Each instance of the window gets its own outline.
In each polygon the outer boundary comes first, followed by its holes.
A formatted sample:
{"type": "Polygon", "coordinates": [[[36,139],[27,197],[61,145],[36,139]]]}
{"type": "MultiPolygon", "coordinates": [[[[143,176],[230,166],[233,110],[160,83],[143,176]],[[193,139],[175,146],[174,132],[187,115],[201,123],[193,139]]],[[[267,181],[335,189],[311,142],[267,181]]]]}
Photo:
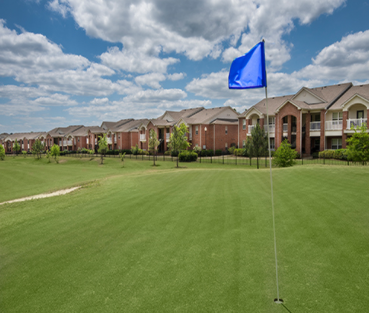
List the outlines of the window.
{"type": "Polygon", "coordinates": [[[195,129],[195,134],[198,135],[198,126],[196,126],[195,129]]]}
{"type": "Polygon", "coordinates": [[[243,130],[246,130],[246,119],[244,119],[242,125],[243,130]]]}
{"type": "Polygon", "coordinates": [[[229,127],[225,126],[225,133],[227,136],[228,132],[228,128],[229,127]]]}
{"type": "Polygon", "coordinates": [[[247,147],[246,146],[246,140],[243,140],[242,145],[243,148],[247,147]]]}
{"type": "Polygon", "coordinates": [[[342,120],[343,118],[343,112],[333,112],[332,115],[332,120],[339,121],[337,120],[342,120]]]}
{"type": "Polygon", "coordinates": [[[358,111],[357,112],[357,119],[363,119],[364,117],[364,111],[362,110],[358,111]]]}
{"type": "Polygon", "coordinates": [[[228,144],[226,142],[225,144],[225,148],[227,149],[228,148],[228,144]]]}
{"type": "Polygon", "coordinates": [[[332,145],[331,149],[335,150],[338,149],[342,149],[342,138],[333,138],[332,141],[332,145]]]}
{"type": "Polygon", "coordinates": [[[269,125],[275,125],[275,117],[269,117],[269,125]]]}
{"type": "Polygon", "coordinates": [[[80,137],[78,137],[78,142],[80,142],[80,137]]]}

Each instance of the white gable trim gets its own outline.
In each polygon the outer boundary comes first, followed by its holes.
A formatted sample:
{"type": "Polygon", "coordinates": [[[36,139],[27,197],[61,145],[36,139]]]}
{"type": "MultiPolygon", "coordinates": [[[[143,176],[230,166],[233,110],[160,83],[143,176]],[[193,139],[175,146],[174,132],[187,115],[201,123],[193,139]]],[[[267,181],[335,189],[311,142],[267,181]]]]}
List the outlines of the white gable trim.
{"type": "Polygon", "coordinates": [[[343,108],[343,111],[348,111],[351,106],[357,104],[359,104],[357,103],[353,103],[349,104],[350,102],[356,98],[356,97],[361,99],[364,103],[359,103],[360,104],[361,104],[367,107],[368,110],[369,108],[369,100],[365,98],[358,94],[354,94],[353,96],[346,101],[341,105],[341,108],[343,108]]]}
{"type": "Polygon", "coordinates": [[[298,97],[298,95],[304,91],[305,91],[315,98],[321,102],[326,103],[326,100],[323,99],[318,96],[312,92],[306,87],[304,87],[300,89],[301,90],[297,92],[299,93],[296,93],[292,99],[292,100],[298,97]]]}
{"type": "Polygon", "coordinates": [[[254,107],[252,108],[246,113],[245,118],[248,119],[249,119],[249,118],[252,114],[256,114],[260,117],[258,118],[264,118],[264,114],[262,113],[254,107]]]}
{"type": "Polygon", "coordinates": [[[292,102],[294,101],[288,100],[286,100],[282,105],[277,108],[276,113],[280,113],[278,112],[288,103],[290,103],[294,106],[299,110],[301,110],[303,109],[296,104],[292,102]]]}

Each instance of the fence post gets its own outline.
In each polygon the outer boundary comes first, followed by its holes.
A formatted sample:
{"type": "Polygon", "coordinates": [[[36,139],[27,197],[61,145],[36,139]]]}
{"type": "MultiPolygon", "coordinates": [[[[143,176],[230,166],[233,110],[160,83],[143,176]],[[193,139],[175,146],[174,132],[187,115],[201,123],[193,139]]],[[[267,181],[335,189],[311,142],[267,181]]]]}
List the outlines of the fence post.
{"type": "Polygon", "coordinates": [[[267,167],[267,158],[265,154],[265,167],[267,167]]]}

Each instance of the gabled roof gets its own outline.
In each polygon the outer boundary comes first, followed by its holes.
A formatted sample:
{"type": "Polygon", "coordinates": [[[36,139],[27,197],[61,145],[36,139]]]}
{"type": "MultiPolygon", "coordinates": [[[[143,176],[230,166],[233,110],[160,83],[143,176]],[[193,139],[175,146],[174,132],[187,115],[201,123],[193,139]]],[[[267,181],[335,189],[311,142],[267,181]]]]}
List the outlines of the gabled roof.
{"type": "Polygon", "coordinates": [[[216,120],[217,119],[223,119],[225,120],[238,119],[239,114],[233,110],[230,106],[227,106],[223,107],[218,107],[214,108],[204,109],[195,114],[190,116],[191,117],[184,117],[183,120],[184,121],[188,124],[209,124],[216,120]],[[223,114],[225,112],[229,110],[229,116],[222,116],[222,112],[223,114]]]}
{"type": "Polygon", "coordinates": [[[71,125],[67,127],[58,127],[53,129],[47,133],[49,135],[54,138],[57,137],[64,137],[64,136],[69,134],[74,131],[83,127],[85,127],[82,125],[71,125]]]}
{"type": "Polygon", "coordinates": [[[29,140],[34,140],[38,138],[43,134],[46,134],[43,132],[30,132],[26,133],[16,133],[9,135],[3,139],[5,140],[3,141],[15,141],[15,139],[20,140],[26,139],[29,140]]]}
{"type": "Polygon", "coordinates": [[[140,125],[146,123],[146,125],[148,124],[149,120],[147,119],[140,119],[138,120],[132,120],[127,123],[125,123],[115,130],[117,132],[128,132],[133,131],[138,129],[140,125]]]}
{"type": "Polygon", "coordinates": [[[365,101],[365,100],[369,102],[369,84],[367,84],[363,85],[353,86],[342,95],[333,105],[329,108],[330,110],[341,109],[350,101],[355,97],[357,96],[365,101]]]}
{"type": "Polygon", "coordinates": [[[132,118],[128,118],[130,119],[123,119],[117,122],[112,122],[104,121],[101,126],[103,129],[113,131],[113,132],[120,127],[129,122],[135,120],[132,118]]]}

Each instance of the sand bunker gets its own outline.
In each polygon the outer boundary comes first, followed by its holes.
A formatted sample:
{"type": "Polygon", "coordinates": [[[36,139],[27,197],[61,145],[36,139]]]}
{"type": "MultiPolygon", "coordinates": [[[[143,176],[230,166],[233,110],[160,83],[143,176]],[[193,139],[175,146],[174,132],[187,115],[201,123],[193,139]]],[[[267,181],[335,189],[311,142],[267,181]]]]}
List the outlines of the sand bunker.
{"type": "Polygon", "coordinates": [[[30,200],[45,198],[62,195],[64,195],[74,191],[82,187],[79,186],[77,187],[75,187],[67,189],[57,191],[52,193],[48,193],[31,196],[13,200],[7,201],[0,203],[0,205],[8,203],[21,202],[25,201],[30,200]]]}

